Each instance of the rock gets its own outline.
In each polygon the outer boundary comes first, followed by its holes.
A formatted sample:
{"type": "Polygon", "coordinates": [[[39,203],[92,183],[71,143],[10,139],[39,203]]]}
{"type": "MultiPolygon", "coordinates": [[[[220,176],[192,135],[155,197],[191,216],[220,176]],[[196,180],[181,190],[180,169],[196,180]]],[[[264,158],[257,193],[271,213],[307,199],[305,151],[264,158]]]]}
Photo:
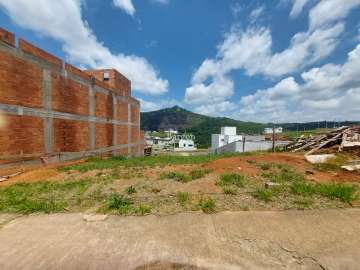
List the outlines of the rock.
{"type": "Polygon", "coordinates": [[[85,221],[90,222],[94,222],[105,221],[107,219],[108,215],[91,214],[87,214],[89,215],[84,215],[83,218],[85,221]]]}
{"type": "Polygon", "coordinates": [[[306,169],[305,174],[309,175],[313,175],[314,173],[314,171],[312,170],[307,170],[306,169]]]}

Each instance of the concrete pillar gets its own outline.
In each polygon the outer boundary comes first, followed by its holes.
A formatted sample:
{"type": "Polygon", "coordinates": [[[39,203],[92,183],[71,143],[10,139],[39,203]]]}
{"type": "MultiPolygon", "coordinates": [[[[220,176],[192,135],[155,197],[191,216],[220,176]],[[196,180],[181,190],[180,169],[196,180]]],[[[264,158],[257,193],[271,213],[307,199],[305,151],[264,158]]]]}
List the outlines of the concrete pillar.
{"type": "Polygon", "coordinates": [[[95,141],[95,135],[96,137],[95,131],[96,133],[95,128],[96,128],[95,123],[90,119],[95,116],[95,97],[94,91],[92,83],[89,87],[89,95],[88,93],[89,99],[88,105],[89,117],[89,145],[91,150],[93,150],[96,148],[95,141]]]}
{"type": "MultiPolygon", "coordinates": [[[[51,74],[50,70],[44,69],[43,72],[43,106],[45,110],[50,111],[51,111],[52,99],[52,91],[51,78],[51,74]]],[[[54,142],[53,135],[53,119],[49,117],[44,117],[43,121],[44,131],[44,145],[45,153],[50,155],[53,151],[53,146],[54,142]]]]}
{"type": "Polygon", "coordinates": [[[131,117],[132,119],[131,114],[131,106],[132,106],[129,102],[128,105],[128,155],[129,155],[133,154],[131,152],[131,117]]]}
{"type": "MultiPolygon", "coordinates": [[[[112,94],[113,104],[113,120],[117,120],[117,99],[116,95],[112,94]]],[[[113,146],[117,147],[117,124],[113,123],[113,146]]],[[[118,151],[116,150],[114,150],[113,153],[113,155],[118,155],[118,151]]]]}

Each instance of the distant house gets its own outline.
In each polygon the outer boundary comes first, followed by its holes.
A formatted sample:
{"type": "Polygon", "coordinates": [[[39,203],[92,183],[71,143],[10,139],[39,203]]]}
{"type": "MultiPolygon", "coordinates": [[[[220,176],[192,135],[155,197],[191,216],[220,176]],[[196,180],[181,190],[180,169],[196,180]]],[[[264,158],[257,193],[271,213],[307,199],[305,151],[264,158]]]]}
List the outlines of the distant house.
{"type": "MultiPolygon", "coordinates": [[[[264,134],[271,134],[273,133],[273,129],[272,127],[270,128],[265,128],[264,130],[264,134]]],[[[278,134],[283,132],[283,128],[281,127],[275,127],[275,133],[278,134]]]]}
{"type": "Polygon", "coordinates": [[[242,140],[242,136],[236,134],[236,127],[221,127],[221,134],[212,134],[211,141],[211,147],[212,149],[216,149],[223,146],[231,143],[236,141],[240,141],[242,140]]]}

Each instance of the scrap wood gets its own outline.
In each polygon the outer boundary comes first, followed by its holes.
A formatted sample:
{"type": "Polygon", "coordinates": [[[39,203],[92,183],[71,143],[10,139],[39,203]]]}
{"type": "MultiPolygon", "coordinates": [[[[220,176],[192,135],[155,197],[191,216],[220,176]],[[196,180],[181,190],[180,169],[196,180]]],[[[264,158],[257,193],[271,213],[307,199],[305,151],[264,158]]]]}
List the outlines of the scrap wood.
{"type": "Polygon", "coordinates": [[[311,154],[317,150],[325,146],[331,142],[335,141],[337,139],[342,136],[342,133],[340,133],[336,135],[330,139],[320,144],[320,145],[306,153],[306,155],[310,155],[311,154]]]}
{"type": "Polygon", "coordinates": [[[0,182],[3,182],[8,180],[12,177],[14,177],[21,174],[23,172],[16,172],[18,173],[14,173],[9,175],[1,176],[0,178],[0,182]]]}

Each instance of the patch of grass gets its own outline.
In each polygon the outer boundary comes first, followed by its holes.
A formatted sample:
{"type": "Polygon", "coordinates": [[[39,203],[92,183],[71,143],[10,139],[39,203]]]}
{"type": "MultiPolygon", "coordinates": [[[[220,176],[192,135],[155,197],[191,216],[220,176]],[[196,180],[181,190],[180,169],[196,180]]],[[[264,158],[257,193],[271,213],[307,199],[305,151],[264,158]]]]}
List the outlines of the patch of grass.
{"type": "Polygon", "coordinates": [[[143,215],[150,214],[151,212],[151,207],[149,205],[141,204],[139,205],[135,208],[135,213],[139,215],[143,215]]]}
{"type": "Polygon", "coordinates": [[[227,153],[225,154],[212,154],[208,155],[188,156],[175,156],[167,155],[144,157],[140,157],[126,158],[122,156],[118,156],[109,158],[103,158],[95,157],[89,158],[86,162],[79,164],[68,166],[62,167],[58,169],[62,171],[76,170],[82,172],[86,172],[92,170],[112,169],[120,166],[129,167],[140,167],[151,166],[149,167],[182,164],[201,164],[209,162],[220,158],[236,156],[249,156],[255,153],[227,153]]]}
{"type": "Polygon", "coordinates": [[[273,195],[272,191],[265,189],[258,189],[252,194],[253,196],[253,197],[259,200],[266,202],[266,203],[271,201],[273,196],[273,195]]]}
{"type": "Polygon", "coordinates": [[[315,186],[316,192],[317,193],[323,196],[325,196],[331,199],[338,199],[343,202],[348,203],[350,203],[356,199],[357,199],[357,190],[355,186],[350,186],[341,184],[331,183],[329,184],[318,184],[315,186]]]}
{"type": "Polygon", "coordinates": [[[291,182],[303,181],[304,179],[304,175],[298,172],[294,169],[285,165],[279,164],[273,164],[273,166],[270,172],[264,173],[261,175],[272,182],[280,183],[291,182]]]}
{"type": "Polygon", "coordinates": [[[86,178],[78,181],[50,182],[46,181],[34,183],[19,183],[6,187],[0,188],[0,212],[13,212],[27,214],[38,212],[43,212],[47,213],[63,211],[67,207],[69,203],[76,204],[82,203],[83,197],[88,188],[94,179],[86,178]]]}
{"type": "Polygon", "coordinates": [[[203,212],[208,214],[213,213],[215,212],[215,208],[216,202],[213,198],[209,197],[205,197],[207,198],[201,198],[200,203],[199,201],[199,206],[203,212]]]}
{"type": "Polygon", "coordinates": [[[224,193],[228,195],[236,195],[238,191],[236,187],[228,186],[223,186],[222,188],[224,193]]]}
{"type": "Polygon", "coordinates": [[[307,183],[303,181],[299,182],[294,182],[291,187],[291,191],[295,194],[310,197],[315,194],[332,199],[338,199],[345,203],[350,203],[358,198],[357,189],[355,186],[351,186],[343,184],[336,183],[320,184],[307,183]]]}
{"type": "Polygon", "coordinates": [[[183,207],[186,203],[187,202],[188,202],[191,196],[189,192],[178,192],[176,195],[178,201],[183,207]]]}
{"type": "Polygon", "coordinates": [[[305,196],[309,197],[315,194],[316,190],[313,184],[305,182],[306,181],[299,181],[292,183],[291,188],[292,193],[299,195],[305,196]]]}
{"type": "Polygon", "coordinates": [[[197,170],[192,170],[189,175],[190,175],[191,179],[194,180],[202,178],[207,174],[211,172],[211,170],[195,169],[197,170]]]}
{"type": "Polygon", "coordinates": [[[117,193],[113,193],[109,195],[107,199],[107,209],[110,210],[118,210],[120,214],[125,214],[129,213],[130,209],[130,207],[133,203],[131,199],[123,196],[117,193]]]}
{"type": "Polygon", "coordinates": [[[245,186],[245,177],[242,175],[240,175],[235,173],[231,173],[229,174],[224,174],[220,175],[220,178],[217,184],[222,187],[226,186],[230,186],[232,185],[240,188],[245,186]]]}
{"type": "Polygon", "coordinates": [[[189,177],[188,175],[178,172],[165,172],[160,175],[160,179],[172,179],[179,182],[185,183],[191,181],[190,175],[189,177]]]}
{"type": "Polygon", "coordinates": [[[134,186],[130,186],[125,189],[127,190],[125,190],[128,195],[129,195],[133,194],[137,192],[136,188],[134,186]]]}

